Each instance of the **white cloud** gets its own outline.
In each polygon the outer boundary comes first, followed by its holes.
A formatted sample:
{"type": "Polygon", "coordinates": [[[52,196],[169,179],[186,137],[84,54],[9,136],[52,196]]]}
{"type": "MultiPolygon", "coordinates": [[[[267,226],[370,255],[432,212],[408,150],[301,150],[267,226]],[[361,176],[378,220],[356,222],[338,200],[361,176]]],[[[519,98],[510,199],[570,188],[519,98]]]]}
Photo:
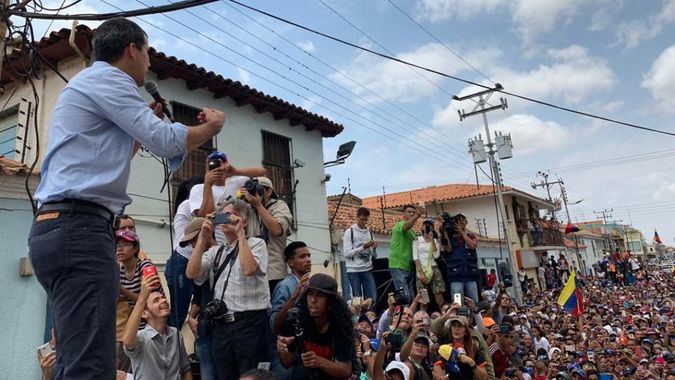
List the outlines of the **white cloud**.
{"type": "MultiPolygon", "coordinates": [[[[569,103],[578,103],[586,99],[591,95],[612,88],[616,80],[612,70],[603,60],[589,55],[586,49],[576,44],[563,49],[548,49],[548,56],[552,62],[548,65],[542,64],[532,70],[520,72],[507,68],[496,67],[489,75],[503,84],[507,91],[539,99],[552,100],[562,99],[569,103]]],[[[436,112],[433,118],[433,124],[437,126],[444,126],[449,125],[457,120],[457,110],[466,106],[452,100],[445,108],[436,112]]],[[[509,98],[509,107],[510,111],[519,111],[532,104],[521,100],[509,98]]],[[[476,87],[468,87],[459,92],[461,96],[476,91],[476,87]]]]}
{"type": "Polygon", "coordinates": [[[542,151],[549,151],[557,149],[565,145],[571,138],[571,134],[568,129],[553,121],[545,121],[541,120],[535,116],[526,114],[515,114],[491,124],[491,130],[511,134],[514,147],[514,154],[522,155],[526,155],[542,151]]]}
{"type": "Polygon", "coordinates": [[[662,52],[654,63],[641,84],[643,87],[649,89],[653,97],[661,103],[659,109],[672,111],[672,107],[675,106],[675,44],[662,52]]]}
{"type": "Polygon", "coordinates": [[[433,23],[446,20],[455,15],[462,19],[466,19],[481,13],[486,13],[494,11],[499,7],[508,3],[504,0],[419,0],[416,5],[416,13],[419,18],[428,20],[433,23]]]}
{"type": "Polygon", "coordinates": [[[315,51],[315,46],[312,41],[302,41],[295,44],[297,45],[297,46],[304,50],[308,52],[312,52],[315,51]]]}
{"type": "Polygon", "coordinates": [[[664,27],[670,23],[675,22],[675,0],[663,0],[663,4],[660,11],[644,19],[627,21],[620,23],[616,31],[617,39],[617,43],[623,45],[627,48],[631,48],[635,47],[644,41],[652,38],[660,34],[664,27]]]}
{"type": "Polygon", "coordinates": [[[244,84],[249,84],[250,86],[250,82],[251,80],[249,72],[246,71],[241,68],[236,68],[240,82],[241,82],[244,84]]]}
{"type": "MultiPolygon", "coordinates": [[[[364,52],[357,55],[347,66],[340,70],[344,74],[385,99],[398,102],[413,102],[433,94],[438,90],[436,86],[443,78],[439,76],[418,70],[416,70],[429,80],[424,79],[409,67],[400,63],[380,58],[364,52]]],[[[428,43],[410,52],[398,53],[397,57],[423,66],[450,74],[455,74],[470,69],[447,50],[442,44],[434,43],[428,43]]],[[[493,65],[501,53],[498,49],[487,48],[485,49],[472,51],[465,54],[460,53],[466,60],[483,69],[488,65],[493,65]]],[[[353,92],[373,103],[381,102],[382,100],[338,74],[331,74],[331,78],[350,88],[353,92]]]]}

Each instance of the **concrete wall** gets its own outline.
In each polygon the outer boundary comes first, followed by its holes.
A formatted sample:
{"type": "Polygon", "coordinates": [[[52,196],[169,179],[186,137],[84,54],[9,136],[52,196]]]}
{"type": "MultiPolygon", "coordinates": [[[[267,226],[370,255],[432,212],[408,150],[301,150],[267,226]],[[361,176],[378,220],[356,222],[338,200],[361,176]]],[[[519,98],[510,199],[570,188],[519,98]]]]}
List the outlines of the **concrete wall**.
{"type": "Polygon", "coordinates": [[[2,371],[1,378],[12,379],[39,379],[40,371],[36,356],[36,348],[43,343],[43,336],[45,321],[46,294],[34,276],[24,277],[19,276],[19,258],[28,256],[27,239],[32,220],[32,212],[29,201],[21,198],[20,190],[25,177],[0,175],[0,227],[0,239],[4,242],[0,246],[0,297],[2,304],[0,316],[0,360],[2,371]]]}

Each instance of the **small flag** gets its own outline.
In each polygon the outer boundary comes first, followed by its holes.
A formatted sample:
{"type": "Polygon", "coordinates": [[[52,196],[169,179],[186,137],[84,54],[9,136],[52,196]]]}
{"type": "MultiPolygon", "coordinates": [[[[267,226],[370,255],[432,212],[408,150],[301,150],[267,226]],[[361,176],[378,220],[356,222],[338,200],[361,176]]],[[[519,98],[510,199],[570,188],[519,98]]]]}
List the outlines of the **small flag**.
{"type": "Polygon", "coordinates": [[[576,274],[573,270],[570,276],[560,294],[557,301],[558,304],[574,316],[578,316],[584,313],[583,298],[576,281],[576,274]]]}
{"type": "Polygon", "coordinates": [[[659,236],[657,231],[655,230],[653,241],[657,243],[658,244],[662,244],[662,242],[659,236]]]}
{"type": "Polygon", "coordinates": [[[581,230],[580,227],[570,222],[568,222],[565,228],[565,234],[567,234],[580,231],[581,230]]]}

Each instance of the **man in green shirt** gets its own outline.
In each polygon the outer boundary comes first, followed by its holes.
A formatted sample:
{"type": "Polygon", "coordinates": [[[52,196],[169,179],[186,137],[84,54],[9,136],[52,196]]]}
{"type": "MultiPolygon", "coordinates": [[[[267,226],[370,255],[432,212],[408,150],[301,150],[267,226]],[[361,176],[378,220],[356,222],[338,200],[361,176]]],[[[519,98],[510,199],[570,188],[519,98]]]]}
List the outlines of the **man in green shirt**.
{"type": "Polygon", "coordinates": [[[414,284],[415,278],[415,273],[413,269],[412,248],[413,243],[417,236],[413,227],[421,214],[415,206],[411,205],[406,205],[403,210],[404,220],[397,222],[394,226],[392,230],[391,248],[389,258],[389,267],[391,275],[393,281],[394,289],[402,289],[408,300],[411,301],[415,294],[414,284]]]}

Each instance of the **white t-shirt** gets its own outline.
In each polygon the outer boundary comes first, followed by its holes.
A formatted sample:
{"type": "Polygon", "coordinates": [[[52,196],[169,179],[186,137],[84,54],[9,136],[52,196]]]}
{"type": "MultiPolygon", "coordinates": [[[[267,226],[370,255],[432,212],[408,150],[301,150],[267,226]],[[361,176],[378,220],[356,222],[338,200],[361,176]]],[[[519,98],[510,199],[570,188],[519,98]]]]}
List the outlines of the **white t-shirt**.
{"type": "Polygon", "coordinates": [[[190,211],[190,204],[189,200],[184,200],[178,207],[173,222],[174,234],[173,249],[181,255],[189,259],[192,253],[192,246],[180,247],[179,243],[183,239],[186,226],[194,217],[190,211]]]}
{"type": "MultiPolygon", "coordinates": [[[[221,204],[228,200],[236,197],[236,191],[250,178],[243,176],[234,176],[226,178],[224,186],[212,186],[212,191],[216,208],[221,204]]],[[[189,199],[189,211],[194,217],[201,206],[203,198],[204,186],[203,184],[198,184],[191,189],[189,199]]],[[[219,244],[225,241],[224,234],[220,228],[216,228],[215,231],[216,240],[219,244]]]]}
{"type": "Polygon", "coordinates": [[[550,349],[550,345],[549,342],[546,337],[542,337],[539,339],[533,337],[533,339],[535,346],[535,353],[538,349],[542,348],[546,350],[547,353],[550,349]]]}
{"type": "Polygon", "coordinates": [[[538,266],[538,277],[541,278],[545,278],[545,271],[544,267],[540,266],[539,268],[538,266]]]}

